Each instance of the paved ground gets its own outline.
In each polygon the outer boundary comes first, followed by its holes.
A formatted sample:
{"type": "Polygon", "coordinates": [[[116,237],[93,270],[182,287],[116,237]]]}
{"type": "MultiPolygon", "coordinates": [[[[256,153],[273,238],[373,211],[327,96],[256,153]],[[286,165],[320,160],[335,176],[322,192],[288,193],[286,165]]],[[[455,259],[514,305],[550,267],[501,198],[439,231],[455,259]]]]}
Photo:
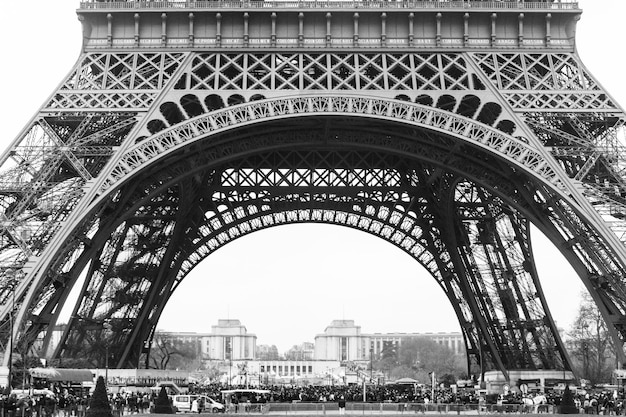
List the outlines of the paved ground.
{"type": "MultiPolygon", "coordinates": [[[[476,416],[509,416],[518,415],[521,413],[483,413],[479,414],[474,411],[465,411],[458,414],[456,412],[442,413],[435,411],[431,411],[424,413],[416,413],[408,412],[404,413],[390,412],[378,412],[367,412],[363,413],[359,412],[346,412],[344,417],[359,417],[363,416],[374,417],[378,416],[391,417],[407,417],[424,415],[425,416],[432,415],[447,416],[462,415],[467,417],[476,416]]],[[[300,417],[318,417],[327,415],[334,416],[339,416],[339,412],[335,410],[324,413],[298,412],[281,412],[277,411],[264,414],[256,413],[227,413],[223,416],[243,417],[268,416],[287,416],[292,415],[300,417]]],[[[524,417],[543,417],[567,415],[565,414],[554,414],[542,413],[538,414],[524,413],[524,417]]],[[[185,416],[196,416],[198,414],[182,413],[176,414],[160,414],[163,415],[175,415],[180,417],[185,416]]],[[[143,415],[154,417],[154,414],[134,414],[138,417],[143,415]]]]}

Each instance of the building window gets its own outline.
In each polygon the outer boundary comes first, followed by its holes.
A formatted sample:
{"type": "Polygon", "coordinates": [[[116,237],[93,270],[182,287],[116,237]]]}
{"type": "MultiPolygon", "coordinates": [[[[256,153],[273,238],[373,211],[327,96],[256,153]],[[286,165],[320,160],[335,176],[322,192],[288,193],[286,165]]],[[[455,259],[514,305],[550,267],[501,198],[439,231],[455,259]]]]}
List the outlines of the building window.
{"type": "Polygon", "coordinates": [[[341,361],[345,361],[348,360],[348,342],[346,337],[342,337],[341,340],[341,350],[340,359],[341,361]]]}
{"type": "Polygon", "coordinates": [[[233,359],[232,356],[232,337],[226,337],[225,340],[224,351],[225,359],[229,359],[227,360],[233,359]]]}
{"type": "Polygon", "coordinates": [[[309,365],[308,368],[308,373],[311,374],[313,372],[312,367],[312,365],[309,365]]]}
{"type": "Polygon", "coordinates": [[[265,372],[265,367],[264,365],[260,365],[260,372],[265,372]]]}

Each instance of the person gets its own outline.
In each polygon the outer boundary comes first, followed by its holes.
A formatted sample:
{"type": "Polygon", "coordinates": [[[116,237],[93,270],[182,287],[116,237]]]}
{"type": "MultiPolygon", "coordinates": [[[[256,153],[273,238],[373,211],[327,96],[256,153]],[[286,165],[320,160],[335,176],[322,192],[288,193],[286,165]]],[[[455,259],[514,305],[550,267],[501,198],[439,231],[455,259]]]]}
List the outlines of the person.
{"type": "Polygon", "coordinates": [[[341,395],[338,400],[339,413],[340,415],[344,415],[345,414],[345,410],[346,402],[345,397],[342,395],[341,395]]]}
{"type": "Polygon", "coordinates": [[[196,399],[194,399],[191,405],[191,413],[198,413],[199,408],[198,405],[198,400],[196,399]]]}
{"type": "Polygon", "coordinates": [[[58,398],[57,403],[57,407],[59,411],[59,416],[66,417],[67,415],[67,400],[64,394],[60,394],[58,398]]]}

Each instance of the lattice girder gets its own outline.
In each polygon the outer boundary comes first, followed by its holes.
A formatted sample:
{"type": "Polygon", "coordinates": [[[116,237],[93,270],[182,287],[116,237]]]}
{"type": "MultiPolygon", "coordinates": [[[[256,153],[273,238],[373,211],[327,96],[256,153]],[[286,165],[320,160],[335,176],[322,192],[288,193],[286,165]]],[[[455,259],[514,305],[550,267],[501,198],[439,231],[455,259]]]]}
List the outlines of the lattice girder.
{"type": "Polygon", "coordinates": [[[505,369],[562,367],[570,369],[564,350],[556,351],[558,332],[548,313],[544,310],[537,273],[534,268],[527,221],[495,198],[469,184],[460,184],[455,190],[459,196],[456,202],[455,214],[450,221],[458,223],[458,235],[463,239],[456,242],[456,246],[466,268],[464,276],[474,283],[474,291],[486,312],[481,315],[491,320],[487,329],[500,329],[499,338],[492,336],[491,340],[501,343],[498,347],[505,369]]]}

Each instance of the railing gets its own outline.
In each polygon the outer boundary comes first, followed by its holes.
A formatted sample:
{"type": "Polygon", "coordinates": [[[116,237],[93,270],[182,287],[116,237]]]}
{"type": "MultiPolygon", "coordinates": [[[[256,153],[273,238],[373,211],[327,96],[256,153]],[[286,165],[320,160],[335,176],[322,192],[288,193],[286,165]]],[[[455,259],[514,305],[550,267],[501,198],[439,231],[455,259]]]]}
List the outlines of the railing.
{"type": "Polygon", "coordinates": [[[521,0],[481,1],[476,0],[462,1],[433,0],[429,1],[419,0],[392,0],[388,1],[378,0],[366,0],[360,1],[348,0],[344,1],[338,0],[253,0],[231,1],[226,0],[204,1],[182,0],[150,1],[143,0],[113,1],[103,1],[93,0],[80,3],[80,10],[103,9],[220,9],[243,8],[296,8],[300,7],[313,8],[403,8],[428,9],[516,9],[579,10],[578,1],[570,0],[525,1],[521,0]]]}
{"type": "MultiPolygon", "coordinates": [[[[377,403],[347,402],[345,410],[347,415],[360,415],[382,414],[386,415],[409,414],[481,414],[504,413],[547,413],[552,414],[558,411],[558,407],[550,404],[533,405],[513,404],[434,404],[412,403],[377,403]]],[[[228,404],[226,413],[247,414],[317,414],[322,415],[339,413],[338,404],[334,402],[316,402],[312,403],[302,402],[285,403],[281,402],[273,402],[260,404],[228,404]]]]}

